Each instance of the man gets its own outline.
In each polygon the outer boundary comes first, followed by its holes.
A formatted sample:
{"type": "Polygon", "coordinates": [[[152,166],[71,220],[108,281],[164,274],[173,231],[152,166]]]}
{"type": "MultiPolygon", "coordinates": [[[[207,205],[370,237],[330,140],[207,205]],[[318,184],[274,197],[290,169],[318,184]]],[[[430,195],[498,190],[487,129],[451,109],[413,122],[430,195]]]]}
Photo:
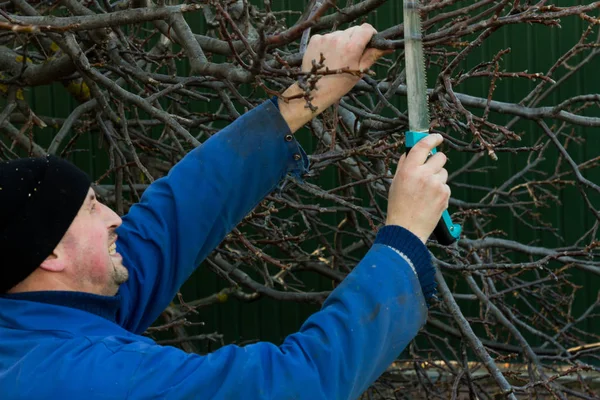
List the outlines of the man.
{"type": "MultiPolygon", "coordinates": [[[[290,335],[281,346],[261,342],[243,347],[229,345],[205,356],[189,354],[172,347],[161,346],[141,335],[157,318],[195,268],[225,236],[287,174],[299,175],[307,168],[305,154],[291,135],[315,116],[299,99],[288,103],[265,101],[187,155],[168,175],[152,184],[123,220],[96,199],[85,174],[59,158],[23,159],[5,163],[0,167],[1,231],[4,260],[0,269],[0,365],[0,399],[355,399],[369,387],[414,337],[427,318],[426,300],[435,293],[434,272],[425,244],[449,200],[444,154],[439,153],[428,159],[429,151],[443,141],[439,135],[430,135],[400,159],[389,196],[387,223],[378,233],[376,242],[350,275],[332,292],[320,311],[311,316],[297,333],[290,335]]],[[[382,52],[365,48],[376,30],[367,24],[312,39],[303,62],[305,70],[323,52],[329,68],[369,68],[382,52]]],[[[313,102],[321,112],[354,87],[358,78],[346,74],[322,78],[313,102]]],[[[284,93],[289,96],[301,90],[294,85],[284,93]]]]}

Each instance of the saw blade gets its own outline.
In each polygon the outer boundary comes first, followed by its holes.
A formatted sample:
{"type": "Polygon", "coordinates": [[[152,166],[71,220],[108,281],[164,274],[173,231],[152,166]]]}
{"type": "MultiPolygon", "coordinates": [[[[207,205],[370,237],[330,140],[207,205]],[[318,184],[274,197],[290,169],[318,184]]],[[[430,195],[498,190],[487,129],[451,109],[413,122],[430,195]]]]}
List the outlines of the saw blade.
{"type": "Polygon", "coordinates": [[[406,74],[409,121],[409,130],[415,132],[428,132],[430,121],[427,91],[427,84],[423,46],[420,10],[421,5],[419,0],[403,0],[404,27],[405,51],[406,74]]]}

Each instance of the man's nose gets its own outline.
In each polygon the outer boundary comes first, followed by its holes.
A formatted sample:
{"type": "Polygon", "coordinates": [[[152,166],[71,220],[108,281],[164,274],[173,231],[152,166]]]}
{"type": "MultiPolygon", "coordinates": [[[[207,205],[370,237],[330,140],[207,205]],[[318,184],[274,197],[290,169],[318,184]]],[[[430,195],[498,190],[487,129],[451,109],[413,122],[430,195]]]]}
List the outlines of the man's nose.
{"type": "Polygon", "coordinates": [[[122,220],[120,216],[113,211],[112,209],[107,206],[103,204],[102,203],[106,217],[107,222],[110,228],[116,228],[118,227],[122,224],[122,220]]]}

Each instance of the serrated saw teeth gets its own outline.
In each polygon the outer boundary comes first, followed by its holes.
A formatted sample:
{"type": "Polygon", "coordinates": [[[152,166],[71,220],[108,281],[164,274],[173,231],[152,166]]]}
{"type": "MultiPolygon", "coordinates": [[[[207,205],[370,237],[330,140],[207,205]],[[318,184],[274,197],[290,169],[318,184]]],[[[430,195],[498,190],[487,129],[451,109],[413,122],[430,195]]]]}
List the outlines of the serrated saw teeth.
{"type": "Polygon", "coordinates": [[[405,48],[406,71],[409,120],[409,130],[416,132],[428,132],[430,123],[425,64],[422,35],[422,28],[420,12],[420,2],[415,0],[404,0],[404,26],[405,48]]]}

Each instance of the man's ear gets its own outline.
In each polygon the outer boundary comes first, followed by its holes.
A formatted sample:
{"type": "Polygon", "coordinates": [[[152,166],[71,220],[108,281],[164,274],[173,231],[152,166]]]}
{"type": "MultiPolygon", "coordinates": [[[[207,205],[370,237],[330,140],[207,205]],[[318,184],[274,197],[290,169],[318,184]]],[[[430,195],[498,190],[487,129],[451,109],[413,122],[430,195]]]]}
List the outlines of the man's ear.
{"type": "Polygon", "coordinates": [[[65,264],[62,257],[60,257],[60,252],[56,249],[41,263],[40,268],[49,272],[62,272],[65,268],[65,264]]]}

